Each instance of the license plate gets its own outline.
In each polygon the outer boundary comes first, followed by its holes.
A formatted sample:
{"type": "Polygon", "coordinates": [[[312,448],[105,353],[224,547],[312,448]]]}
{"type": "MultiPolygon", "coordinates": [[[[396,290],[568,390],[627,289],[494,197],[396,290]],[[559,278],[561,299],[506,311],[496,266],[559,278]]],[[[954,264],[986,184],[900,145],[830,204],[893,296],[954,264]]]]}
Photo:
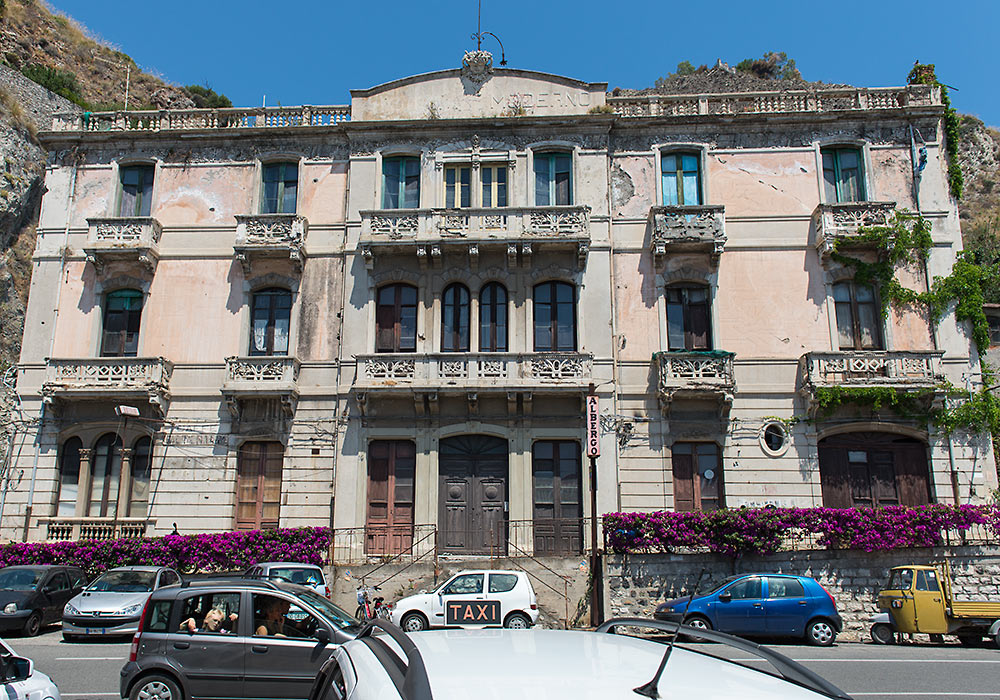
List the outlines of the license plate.
{"type": "Polygon", "coordinates": [[[86,628],[85,633],[89,635],[101,635],[105,634],[105,628],[86,628]]]}

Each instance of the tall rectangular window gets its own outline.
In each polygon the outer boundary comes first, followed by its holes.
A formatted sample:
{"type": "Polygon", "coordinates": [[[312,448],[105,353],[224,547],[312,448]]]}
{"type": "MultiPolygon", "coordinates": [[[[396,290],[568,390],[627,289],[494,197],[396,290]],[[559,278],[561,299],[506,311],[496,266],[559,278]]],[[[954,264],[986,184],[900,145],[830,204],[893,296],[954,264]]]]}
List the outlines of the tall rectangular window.
{"type": "Polygon", "coordinates": [[[154,167],[150,165],[139,165],[137,166],[126,166],[119,168],[119,172],[121,187],[121,194],[119,210],[119,217],[145,217],[150,216],[152,191],[154,176],[154,167]]]}
{"type": "Polygon", "coordinates": [[[689,205],[698,205],[702,203],[701,196],[699,158],[697,154],[683,153],[674,153],[661,156],[662,197],[664,206],[689,205]]]}
{"type": "Polygon", "coordinates": [[[675,286],[666,288],[667,300],[668,340],[669,350],[709,350],[712,346],[710,328],[710,318],[708,288],[703,286],[675,286]]]}
{"type": "Polygon", "coordinates": [[[673,468],[674,508],[678,512],[715,510],[724,506],[723,478],[718,446],[714,443],[682,442],[674,444],[671,450],[673,468]]]}
{"type": "Polygon", "coordinates": [[[415,287],[403,284],[396,284],[383,287],[377,290],[376,313],[376,352],[416,352],[416,325],[417,291],[415,287]]]}
{"type": "Polygon", "coordinates": [[[507,339],[507,291],[499,282],[490,282],[480,290],[479,305],[480,329],[479,352],[506,352],[508,348],[507,339]]]}
{"type": "Polygon", "coordinates": [[[571,182],[572,156],[567,153],[536,153],[534,157],[535,192],[535,206],[564,205],[572,204],[571,182]]]}
{"type": "Polygon", "coordinates": [[[839,350],[882,349],[881,316],[873,287],[846,281],[833,285],[833,293],[838,334],[839,350]]]}
{"type": "Polygon", "coordinates": [[[547,282],[535,286],[533,310],[534,314],[534,348],[536,352],[549,351],[576,351],[575,287],[571,284],[562,282],[547,282]]]}
{"type": "Polygon", "coordinates": [[[481,176],[482,193],[481,206],[485,208],[500,208],[508,206],[507,165],[483,165],[480,170],[481,176]]]}
{"type": "Polygon", "coordinates": [[[825,197],[826,203],[835,203],[864,201],[866,197],[863,180],[862,154],[860,149],[854,148],[830,148],[821,150],[825,197]]]}
{"type": "Polygon", "coordinates": [[[133,357],[137,355],[138,340],[143,302],[142,292],[135,290],[120,290],[107,294],[105,300],[101,349],[101,357],[133,357]]]}
{"type": "Polygon", "coordinates": [[[298,178],[298,169],[296,163],[274,163],[263,166],[263,192],[261,212],[266,214],[277,213],[292,214],[296,212],[296,198],[298,178]]]}
{"type": "Polygon", "coordinates": [[[284,355],[288,353],[289,344],[290,314],[292,303],[292,295],[287,289],[273,288],[254,293],[252,304],[252,322],[250,344],[250,355],[284,355]]]}
{"type": "Polygon", "coordinates": [[[383,159],[382,172],[383,172],[382,209],[419,208],[419,193],[420,161],[418,157],[409,156],[401,157],[390,157],[383,159]]]}
{"type": "Polygon", "coordinates": [[[471,206],[471,166],[449,166],[444,169],[445,189],[445,208],[466,208],[471,206]]]}

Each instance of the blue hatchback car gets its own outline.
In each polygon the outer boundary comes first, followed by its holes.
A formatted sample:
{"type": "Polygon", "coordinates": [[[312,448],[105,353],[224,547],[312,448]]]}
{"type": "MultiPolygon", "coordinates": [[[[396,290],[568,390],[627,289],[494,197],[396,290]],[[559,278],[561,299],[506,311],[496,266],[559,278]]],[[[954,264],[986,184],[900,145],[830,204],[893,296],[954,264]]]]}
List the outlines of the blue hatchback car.
{"type": "Polygon", "coordinates": [[[686,596],[660,603],[654,614],[655,619],[682,623],[698,628],[708,628],[736,635],[755,636],[783,636],[804,638],[811,644],[821,646],[832,645],[843,624],[832,595],[812,578],[779,574],[742,574],[727,578],[714,591],[694,597],[686,596]]]}

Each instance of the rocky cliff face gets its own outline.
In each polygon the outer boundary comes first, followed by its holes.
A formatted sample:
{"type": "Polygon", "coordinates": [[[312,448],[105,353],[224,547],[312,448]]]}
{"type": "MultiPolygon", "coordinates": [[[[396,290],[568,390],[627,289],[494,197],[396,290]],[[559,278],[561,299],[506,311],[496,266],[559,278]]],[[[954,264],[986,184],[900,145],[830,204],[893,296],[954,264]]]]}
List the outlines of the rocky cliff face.
{"type": "Polygon", "coordinates": [[[968,236],[974,227],[989,226],[991,221],[994,235],[1000,235],[1000,130],[986,126],[981,120],[964,114],[960,121],[960,134],[959,155],[966,187],[959,207],[964,236],[968,236]]]}

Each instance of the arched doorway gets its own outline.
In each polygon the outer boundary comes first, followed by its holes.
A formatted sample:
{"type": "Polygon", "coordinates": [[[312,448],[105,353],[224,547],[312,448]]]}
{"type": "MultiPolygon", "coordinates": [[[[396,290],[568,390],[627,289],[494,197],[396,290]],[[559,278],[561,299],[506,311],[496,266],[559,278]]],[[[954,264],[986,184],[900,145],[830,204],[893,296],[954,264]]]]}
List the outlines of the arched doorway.
{"type": "Polygon", "coordinates": [[[824,506],[833,508],[868,507],[891,505],[919,506],[931,502],[929,467],[926,444],[914,438],[892,433],[876,432],[856,432],[835,435],[819,441],[819,462],[824,506]]]}
{"type": "Polygon", "coordinates": [[[483,435],[465,435],[440,440],[439,449],[439,541],[442,551],[451,553],[482,554],[506,550],[507,536],[505,510],[508,474],[508,445],[505,439],[483,435]]]}

